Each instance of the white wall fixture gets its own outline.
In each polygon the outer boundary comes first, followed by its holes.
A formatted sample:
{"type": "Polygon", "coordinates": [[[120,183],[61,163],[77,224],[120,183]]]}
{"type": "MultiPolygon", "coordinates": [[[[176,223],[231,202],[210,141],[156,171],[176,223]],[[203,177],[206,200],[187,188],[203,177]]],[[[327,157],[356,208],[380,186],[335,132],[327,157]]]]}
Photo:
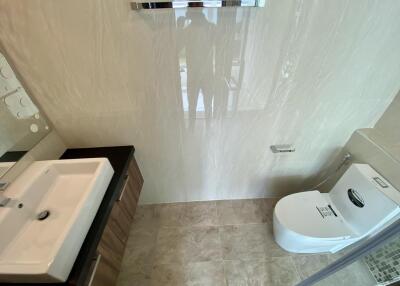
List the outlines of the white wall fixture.
{"type": "Polygon", "coordinates": [[[11,67],[4,56],[0,52],[0,99],[2,99],[10,112],[13,116],[19,119],[25,119],[33,116],[39,112],[39,111],[35,104],[34,104],[17,78],[11,67]]]}
{"type": "Polygon", "coordinates": [[[295,147],[293,145],[289,144],[279,144],[277,145],[271,145],[270,148],[273,153],[290,153],[295,152],[295,147]]]}
{"type": "Polygon", "coordinates": [[[366,237],[376,234],[400,216],[400,192],[389,184],[383,176],[366,164],[352,164],[335,185],[329,193],[321,193],[317,190],[302,192],[287,196],[279,200],[274,210],[273,222],[274,234],[275,239],[280,246],[290,252],[303,253],[336,252],[366,237]]]}
{"type": "Polygon", "coordinates": [[[112,167],[107,158],[95,158],[91,159],[55,160],[34,162],[7,188],[3,194],[12,200],[8,203],[15,207],[3,208],[0,214],[0,278],[0,282],[28,283],[51,282],[61,282],[66,281],[83,242],[95,216],[114,172],[112,167]],[[46,219],[43,221],[43,214],[47,214],[46,219]]]}

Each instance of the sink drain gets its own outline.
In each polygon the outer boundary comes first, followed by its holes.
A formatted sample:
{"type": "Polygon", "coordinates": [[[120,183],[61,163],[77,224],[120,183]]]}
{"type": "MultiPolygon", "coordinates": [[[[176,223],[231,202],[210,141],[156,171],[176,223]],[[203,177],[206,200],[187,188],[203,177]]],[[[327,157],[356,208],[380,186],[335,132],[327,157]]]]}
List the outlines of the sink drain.
{"type": "Polygon", "coordinates": [[[41,212],[37,215],[37,219],[41,221],[44,220],[49,217],[50,213],[50,211],[46,210],[41,212]]]}

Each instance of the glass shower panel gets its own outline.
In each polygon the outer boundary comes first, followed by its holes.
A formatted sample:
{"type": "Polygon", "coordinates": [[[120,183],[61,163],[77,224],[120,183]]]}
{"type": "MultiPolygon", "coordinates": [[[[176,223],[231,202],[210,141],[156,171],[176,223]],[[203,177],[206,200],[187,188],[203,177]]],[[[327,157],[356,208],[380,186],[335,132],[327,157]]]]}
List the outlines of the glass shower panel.
{"type": "Polygon", "coordinates": [[[399,285],[400,279],[400,233],[393,238],[387,241],[368,254],[360,258],[356,261],[341,270],[314,284],[318,286],[339,285],[363,286],[384,285],[399,285]]]}

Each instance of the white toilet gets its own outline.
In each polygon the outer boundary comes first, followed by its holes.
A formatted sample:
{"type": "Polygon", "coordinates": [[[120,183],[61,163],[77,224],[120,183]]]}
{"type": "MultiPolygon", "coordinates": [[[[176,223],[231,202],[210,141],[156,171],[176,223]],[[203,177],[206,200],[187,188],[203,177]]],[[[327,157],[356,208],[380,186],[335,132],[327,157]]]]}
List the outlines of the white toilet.
{"type": "Polygon", "coordinates": [[[279,200],[274,210],[273,221],[273,228],[275,240],[282,248],[290,252],[301,253],[310,253],[329,252],[334,253],[351,244],[363,238],[376,233],[400,216],[400,192],[395,189],[380,175],[367,164],[352,164],[329,193],[321,193],[317,191],[309,191],[292,194],[279,200]]]}

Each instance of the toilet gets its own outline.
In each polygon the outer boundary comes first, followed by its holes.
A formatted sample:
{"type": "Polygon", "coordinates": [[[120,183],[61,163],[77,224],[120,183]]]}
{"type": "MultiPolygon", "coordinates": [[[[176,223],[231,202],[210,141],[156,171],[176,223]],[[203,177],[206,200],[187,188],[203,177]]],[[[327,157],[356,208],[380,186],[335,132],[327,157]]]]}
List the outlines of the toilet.
{"type": "Polygon", "coordinates": [[[393,187],[379,174],[367,164],[352,164],[335,185],[329,193],[321,193],[316,190],[292,194],[280,199],[275,207],[273,215],[273,229],[275,241],[285,250],[296,253],[316,253],[327,252],[334,253],[362,239],[377,233],[400,216],[400,192],[393,187]]]}

